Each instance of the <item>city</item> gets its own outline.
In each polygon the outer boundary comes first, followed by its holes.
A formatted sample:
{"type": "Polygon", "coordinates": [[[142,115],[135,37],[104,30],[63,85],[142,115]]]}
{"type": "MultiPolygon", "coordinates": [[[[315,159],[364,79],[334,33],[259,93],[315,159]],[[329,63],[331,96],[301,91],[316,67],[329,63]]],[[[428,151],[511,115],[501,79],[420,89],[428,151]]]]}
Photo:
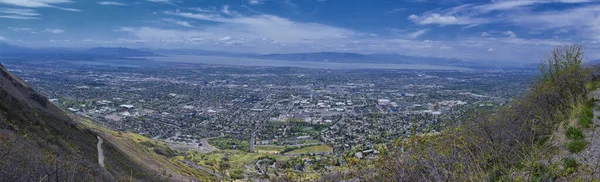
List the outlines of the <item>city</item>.
{"type": "MultiPolygon", "coordinates": [[[[115,130],[133,132],[166,142],[179,149],[203,151],[202,143],[211,138],[232,138],[246,143],[244,150],[250,152],[251,139],[257,150],[267,147],[281,149],[285,146],[310,146],[324,144],[333,148],[329,153],[341,153],[359,148],[366,150],[380,144],[416,133],[434,133],[441,130],[446,124],[460,121],[464,114],[480,109],[491,109],[506,103],[514,96],[524,92],[526,82],[533,77],[533,72],[524,70],[495,71],[385,70],[338,70],[266,67],[244,67],[189,64],[158,68],[152,67],[142,67],[134,68],[109,66],[89,68],[78,64],[67,64],[59,69],[27,64],[9,65],[11,70],[43,93],[55,103],[64,109],[79,115],[84,116],[115,130]]],[[[227,148],[235,149],[235,143],[227,148]]]]}

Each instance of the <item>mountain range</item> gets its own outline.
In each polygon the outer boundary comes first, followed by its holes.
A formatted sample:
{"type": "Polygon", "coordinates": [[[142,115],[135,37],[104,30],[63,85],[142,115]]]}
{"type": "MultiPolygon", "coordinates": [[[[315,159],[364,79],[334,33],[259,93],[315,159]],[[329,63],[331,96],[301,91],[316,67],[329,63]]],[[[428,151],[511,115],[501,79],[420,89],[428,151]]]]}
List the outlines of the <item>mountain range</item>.
{"type": "Polygon", "coordinates": [[[40,48],[38,49],[22,47],[0,42],[0,56],[5,57],[31,57],[35,58],[39,57],[52,58],[73,59],[82,58],[102,58],[106,59],[117,58],[144,57],[160,56],[155,53],[134,49],[119,47],[100,47],[88,49],[55,48],[40,48]]]}
{"type": "Polygon", "coordinates": [[[534,68],[533,64],[525,64],[510,62],[497,62],[455,59],[456,58],[442,58],[417,56],[394,54],[366,54],[335,52],[290,53],[280,54],[267,54],[235,53],[195,49],[135,49],[119,47],[100,47],[88,49],[48,48],[43,48],[37,49],[22,47],[0,42],[0,57],[16,57],[39,58],[53,58],[67,60],[90,59],[100,60],[103,59],[151,59],[154,57],[173,55],[184,55],[213,56],[239,58],[246,58],[272,60],[289,61],[316,62],[347,63],[389,64],[415,64],[464,67],[468,68],[477,69],[508,68],[534,68]]]}

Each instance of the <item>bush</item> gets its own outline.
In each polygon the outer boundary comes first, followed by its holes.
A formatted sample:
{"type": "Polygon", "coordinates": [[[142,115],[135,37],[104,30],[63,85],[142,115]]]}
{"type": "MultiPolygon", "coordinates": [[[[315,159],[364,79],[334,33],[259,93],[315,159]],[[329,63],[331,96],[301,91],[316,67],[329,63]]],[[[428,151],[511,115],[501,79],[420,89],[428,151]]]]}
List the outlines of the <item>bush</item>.
{"type": "Polygon", "coordinates": [[[217,147],[217,148],[222,150],[229,149],[233,149],[243,151],[250,152],[250,143],[249,141],[228,137],[221,137],[219,138],[212,138],[208,140],[208,143],[213,146],[217,147]]]}
{"type": "Polygon", "coordinates": [[[535,165],[530,167],[532,167],[532,177],[531,181],[541,182],[544,181],[555,181],[556,177],[556,175],[551,168],[543,164],[535,164],[535,165]]]}
{"type": "Polygon", "coordinates": [[[244,177],[244,171],[243,171],[239,169],[234,169],[236,170],[232,170],[229,174],[231,178],[236,179],[243,179],[244,177]]]}
{"type": "Polygon", "coordinates": [[[583,141],[584,140],[576,140],[567,144],[567,150],[572,153],[578,153],[580,152],[587,147],[587,142],[583,141]]]}
{"type": "Polygon", "coordinates": [[[152,150],[157,154],[167,157],[173,157],[178,155],[178,152],[168,147],[157,147],[152,150]]]}
{"type": "Polygon", "coordinates": [[[578,163],[576,159],[569,157],[563,159],[563,165],[564,171],[568,174],[573,173],[571,172],[576,172],[580,164],[578,163]]]}
{"type": "Polygon", "coordinates": [[[580,140],[584,139],[585,136],[583,134],[581,130],[572,126],[571,126],[567,128],[566,133],[566,137],[573,140],[580,140]]]}
{"type": "Polygon", "coordinates": [[[584,127],[586,128],[590,128],[592,126],[593,122],[592,118],[588,117],[584,115],[579,118],[579,124],[584,127]]]}
{"type": "Polygon", "coordinates": [[[586,117],[592,118],[594,117],[593,108],[592,110],[591,106],[587,105],[587,107],[585,107],[582,111],[582,115],[586,117]]]}

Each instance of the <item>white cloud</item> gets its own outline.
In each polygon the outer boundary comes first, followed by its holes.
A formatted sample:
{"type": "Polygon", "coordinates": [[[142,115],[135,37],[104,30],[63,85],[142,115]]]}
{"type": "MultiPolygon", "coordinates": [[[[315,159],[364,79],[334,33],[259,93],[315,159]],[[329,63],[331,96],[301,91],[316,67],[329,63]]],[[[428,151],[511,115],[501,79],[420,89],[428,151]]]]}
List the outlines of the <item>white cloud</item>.
{"type": "Polygon", "coordinates": [[[11,8],[7,8],[5,9],[0,9],[0,18],[16,19],[20,19],[24,20],[29,19],[39,19],[39,14],[35,10],[31,9],[19,9],[11,8]]]}
{"type": "Polygon", "coordinates": [[[488,48],[488,50],[486,51],[492,52],[495,50],[492,48],[488,48]]]}
{"type": "Polygon", "coordinates": [[[515,38],[516,36],[516,34],[514,32],[510,31],[506,31],[501,34],[508,36],[510,38],[515,38]]]}
{"type": "Polygon", "coordinates": [[[429,31],[429,29],[421,29],[423,30],[419,30],[409,34],[408,35],[409,38],[414,39],[419,37],[429,31]]]}
{"type": "Polygon", "coordinates": [[[229,6],[228,5],[224,5],[222,11],[224,14],[231,15],[232,12],[229,10],[229,6]]]}
{"type": "Polygon", "coordinates": [[[16,6],[31,8],[55,8],[68,11],[82,11],[78,9],[69,8],[66,8],[55,6],[55,4],[60,4],[71,3],[74,1],[68,0],[0,0],[0,4],[6,4],[16,6]]]}
{"type": "Polygon", "coordinates": [[[483,12],[486,12],[502,10],[512,10],[518,8],[526,7],[538,4],[555,3],[564,3],[568,4],[575,3],[584,3],[591,2],[591,0],[498,0],[494,0],[490,3],[476,6],[474,8],[479,10],[483,12]]]}
{"type": "Polygon", "coordinates": [[[222,16],[218,14],[198,13],[181,12],[178,10],[176,11],[166,11],[163,13],[170,15],[175,15],[177,16],[189,18],[201,20],[212,21],[219,22],[226,21],[226,19],[222,16]]]}
{"type": "Polygon", "coordinates": [[[112,1],[100,1],[102,2],[98,2],[98,4],[103,5],[109,5],[118,6],[122,6],[126,5],[126,4],[118,2],[112,1]]]}
{"type": "Polygon", "coordinates": [[[7,40],[5,37],[1,36],[0,37],[0,41],[4,41],[7,40]]]}
{"type": "Polygon", "coordinates": [[[23,31],[33,31],[33,29],[31,28],[27,28],[13,27],[8,27],[9,29],[16,32],[23,31]]]}
{"type": "Polygon", "coordinates": [[[527,11],[515,13],[508,16],[507,21],[508,21],[517,25],[529,27],[538,30],[552,30],[561,32],[567,29],[571,29],[575,31],[584,38],[600,40],[600,16],[598,16],[598,12],[600,12],[600,5],[591,5],[589,6],[583,6],[567,9],[560,10],[538,11],[535,12],[531,11],[527,11]]]}
{"type": "Polygon", "coordinates": [[[24,16],[37,16],[41,14],[36,13],[36,11],[32,9],[2,9],[4,10],[0,10],[0,12],[8,14],[12,14],[24,16]]]}
{"type": "Polygon", "coordinates": [[[432,14],[428,14],[420,16],[413,14],[408,17],[408,19],[419,25],[438,24],[442,26],[449,25],[467,25],[480,24],[487,23],[488,20],[483,18],[476,18],[465,16],[443,15],[436,13],[430,13],[432,14]]]}
{"type": "Polygon", "coordinates": [[[51,33],[56,34],[60,34],[64,32],[64,30],[60,29],[45,29],[45,31],[51,33]]]}
{"type": "Polygon", "coordinates": [[[163,19],[163,21],[171,23],[182,26],[190,28],[193,28],[194,27],[190,22],[177,20],[173,19],[163,19]]]}
{"type": "Polygon", "coordinates": [[[29,32],[34,34],[39,32],[37,32],[37,31],[31,28],[14,27],[13,27],[9,27],[7,28],[15,32],[29,32]]]}
{"type": "Polygon", "coordinates": [[[201,30],[196,30],[196,32],[204,34],[216,34],[222,37],[232,35],[236,37],[244,38],[249,40],[256,38],[267,38],[281,42],[288,42],[292,43],[321,41],[335,39],[341,39],[358,35],[357,33],[351,30],[315,23],[307,23],[297,22],[276,16],[270,15],[242,16],[225,17],[218,14],[199,13],[175,12],[171,12],[167,11],[166,14],[195,19],[216,22],[220,23],[218,25],[204,28],[201,30]]]}
{"type": "MultiPolygon", "coordinates": [[[[553,12],[547,10],[539,9],[535,9],[536,5],[545,4],[577,4],[595,2],[591,0],[493,0],[488,3],[479,3],[465,4],[458,6],[445,9],[438,9],[425,12],[421,15],[414,14],[409,16],[408,19],[419,25],[437,24],[442,26],[449,25],[469,25],[463,28],[469,28],[474,26],[492,23],[511,23],[528,22],[520,24],[528,27],[528,23],[535,24],[539,24],[546,21],[551,21],[554,19],[545,17],[541,21],[539,18],[540,13],[547,12],[553,12]]],[[[581,12],[571,12],[566,8],[554,12],[561,12],[550,16],[555,16],[558,20],[565,19],[574,16],[583,17],[576,14],[581,12]]],[[[587,9],[587,16],[582,16],[593,19],[596,17],[594,13],[600,10],[594,9],[592,3],[587,6],[571,6],[575,9],[587,9]]],[[[593,21],[587,21],[586,23],[595,22],[593,21]]]]}
{"type": "Polygon", "coordinates": [[[223,37],[218,40],[222,41],[227,41],[233,39],[231,37],[227,36],[225,37],[223,37]]]}
{"type": "Polygon", "coordinates": [[[171,0],[145,0],[147,1],[157,3],[171,3],[171,0]]]}
{"type": "Polygon", "coordinates": [[[27,16],[13,15],[0,15],[0,18],[13,19],[27,20],[30,19],[39,19],[41,18],[27,16]]]}
{"type": "Polygon", "coordinates": [[[174,23],[181,26],[190,27],[195,27],[193,26],[188,22],[184,21],[178,21],[174,23]]]}
{"type": "Polygon", "coordinates": [[[486,32],[482,32],[481,35],[481,37],[486,37],[490,35],[486,32]]]}
{"type": "Polygon", "coordinates": [[[397,8],[393,9],[385,13],[389,13],[388,14],[400,12],[405,10],[407,8],[397,8]]]}
{"type": "Polygon", "coordinates": [[[261,4],[263,3],[259,0],[249,0],[249,2],[247,3],[255,5],[260,4],[261,4]]]}

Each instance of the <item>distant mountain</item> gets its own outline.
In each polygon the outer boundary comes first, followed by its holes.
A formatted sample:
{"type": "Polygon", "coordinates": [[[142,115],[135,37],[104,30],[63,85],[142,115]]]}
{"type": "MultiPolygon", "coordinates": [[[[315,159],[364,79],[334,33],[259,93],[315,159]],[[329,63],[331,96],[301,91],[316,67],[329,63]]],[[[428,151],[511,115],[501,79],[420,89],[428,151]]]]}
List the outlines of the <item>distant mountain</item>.
{"type": "Polygon", "coordinates": [[[21,47],[13,45],[0,41],[0,54],[12,53],[21,52],[29,50],[28,48],[21,47]]]}
{"type": "Polygon", "coordinates": [[[231,57],[235,57],[256,55],[257,54],[243,53],[235,53],[220,51],[205,50],[199,49],[140,49],[140,50],[166,55],[186,55],[207,56],[216,56],[231,57]]]}
{"type": "Polygon", "coordinates": [[[536,68],[531,64],[525,64],[503,61],[491,62],[493,61],[485,61],[465,60],[453,58],[443,58],[419,56],[413,56],[397,54],[365,54],[341,52],[324,52],[302,53],[267,54],[233,53],[218,51],[211,51],[195,49],[147,49],[149,51],[167,55],[188,55],[211,56],[215,56],[241,58],[264,59],[269,60],[292,61],[315,62],[348,63],[360,63],[383,64],[418,64],[429,65],[452,66],[462,67],[476,69],[514,68],[521,69],[527,69],[536,68]]]}
{"type": "Polygon", "coordinates": [[[594,59],[596,60],[591,60],[584,62],[584,64],[591,65],[596,65],[600,64],[600,59],[594,59]]]}
{"type": "Polygon", "coordinates": [[[150,52],[127,48],[119,47],[114,48],[112,47],[96,47],[98,48],[93,48],[86,51],[85,52],[92,54],[107,56],[122,57],[141,57],[154,56],[158,56],[157,54],[150,52]]]}
{"type": "Polygon", "coordinates": [[[326,62],[349,63],[364,63],[377,62],[378,60],[374,57],[366,55],[354,53],[329,52],[328,52],[319,52],[315,53],[300,53],[278,54],[272,54],[262,55],[248,56],[256,59],[268,59],[279,60],[296,61],[319,62],[326,62]]]}
{"type": "Polygon", "coordinates": [[[423,57],[411,56],[395,54],[361,54],[355,53],[333,52],[319,52],[315,53],[301,53],[279,54],[258,55],[248,56],[249,58],[260,59],[269,59],[291,61],[320,62],[345,63],[361,63],[384,64],[417,64],[432,65],[455,66],[473,68],[491,68],[496,66],[490,65],[485,65],[477,62],[469,61],[464,61],[459,59],[445,58],[423,57]]]}
{"type": "Polygon", "coordinates": [[[300,53],[278,54],[256,55],[247,56],[247,57],[257,59],[269,59],[291,61],[322,62],[347,63],[361,63],[384,64],[417,64],[430,65],[453,66],[463,67],[477,69],[510,68],[528,68],[532,67],[531,65],[502,61],[504,62],[491,62],[481,61],[465,60],[453,58],[440,58],[434,57],[414,56],[395,54],[364,54],[337,52],[319,52],[315,53],[300,53]]]}
{"type": "Polygon", "coordinates": [[[39,58],[55,58],[68,60],[71,59],[104,59],[119,58],[142,57],[161,56],[151,52],[138,50],[136,49],[125,48],[119,47],[115,48],[109,47],[100,47],[88,49],[55,48],[37,48],[39,49],[28,48],[12,45],[4,42],[0,42],[0,56],[7,57],[16,57],[39,58]]]}
{"type": "Polygon", "coordinates": [[[86,60],[93,59],[97,60],[106,59],[134,59],[131,57],[149,57],[165,55],[187,55],[210,56],[215,56],[239,58],[247,58],[289,61],[320,62],[345,63],[360,63],[383,64],[416,64],[463,67],[477,69],[510,68],[524,68],[526,69],[535,68],[534,64],[526,64],[503,61],[494,62],[484,61],[465,60],[453,58],[443,58],[394,54],[366,54],[339,52],[290,53],[282,54],[268,54],[236,53],[195,49],[135,49],[119,47],[98,47],[85,50],[58,48],[33,49],[16,46],[0,42],[0,56],[38,58],[43,59],[86,60]]]}

